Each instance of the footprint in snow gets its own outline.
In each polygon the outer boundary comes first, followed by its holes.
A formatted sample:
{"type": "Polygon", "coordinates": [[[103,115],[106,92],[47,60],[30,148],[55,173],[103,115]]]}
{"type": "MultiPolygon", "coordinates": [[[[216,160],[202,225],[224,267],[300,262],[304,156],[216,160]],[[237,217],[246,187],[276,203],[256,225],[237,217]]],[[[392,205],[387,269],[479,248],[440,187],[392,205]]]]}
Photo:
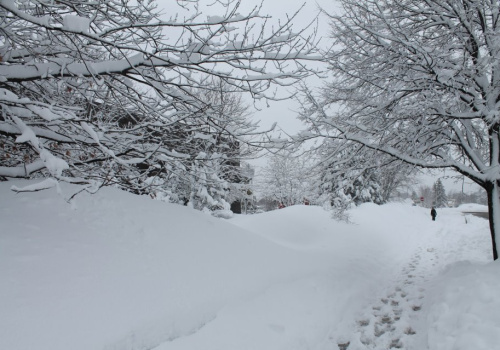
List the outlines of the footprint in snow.
{"type": "MultiPolygon", "coordinates": [[[[423,298],[424,288],[417,288],[416,285],[424,281],[426,273],[421,270],[425,267],[420,264],[423,260],[420,252],[426,252],[421,249],[410,260],[406,267],[402,270],[401,281],[395,285],[393,292],[379,299],[378,303],[371,307],[374,322],[370,321],[370,317],[361,319],[356,322],[360,342],[371,349],[401,349],[405,348],[405,339],[416,334],[416,331],[409,325],[402,324],[399,322],[407,322],[417,315],[412,313],[422,310],[421,303],[415,301],[423,298]]],[[[348,350],[350,342],[338,342],[338,346],[340,350],[348,350]]],[[[429,251],[437,258],[433,250],[429,251]]]]}

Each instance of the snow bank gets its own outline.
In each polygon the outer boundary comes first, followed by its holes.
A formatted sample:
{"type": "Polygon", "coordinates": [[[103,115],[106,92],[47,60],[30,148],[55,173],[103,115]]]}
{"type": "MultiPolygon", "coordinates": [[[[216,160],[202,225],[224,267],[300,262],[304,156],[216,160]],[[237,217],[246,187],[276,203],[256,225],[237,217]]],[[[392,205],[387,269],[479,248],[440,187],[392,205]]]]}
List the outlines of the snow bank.
{"type": "Polygon", "coordinates": [[[497,294],[500,289],[500,261],[483,266],[470,263],[458,263],[448,268],[431,290],[427,303],[429,310],[427,318],[428,330],[428,341],[429,349],[444,350],[491,350],[500,347],[500,299],[497,294]]]}
{"type": "Polygon", "coordinates": [[[147,348],[191,334],[215,317],[221,308],[230,302],[257,294],[269,287],[270,283],[278,283],[307,270],[298,263],[298,257],[282,248],[223,221],[190,209],[136,196],[110,188],[104,188],[93,196],[83,193],[76,197],[76,211],[64,200],[78,190],[73,186],[61,186],[65,196],[58,196],[55,190],[18,195],[9,190],[10,184],[27,185],[24,181],[0,183],[0,278],[2,285],[0,291],[0,349],[126,349],[147,348]]]}
{"type": "Polygon", "coordinates": [[[476,204],[468,203],[470,204],[463,204],[458,207],[458,210],[460,210],[464,212],[488,212],[488,207],[484,205],[476,204]]]}
{"type": "Polygon", "coordinates": [[[71,206],[66,201],[79,187],[66,185],[40,192],[17,194],[9,190],[12,185],[25,186],[34,182],[20,181],[0,182],[0,349],[19,350],[121,350],[242,349],[277,350],[310,349],[323,350],[336,348],[338,343],[349,341],[358,330],[359,316],[372,308],[372,303],[380,298],[415,251],[432,252],[422,256],[439,256],[435,278],[431,278],[416,334],[413,349],[492,349],[498,344],[500,304],[494,296],[500,286],[499,264],[486,264],[490,255],[485,220],[473,217],[466,223],[460,211],[455,209],[439,210],[437,222],[432,222],[427,209],[399,204],[380,206],[365,204],[351,212],[353,225],[338,223],[319,207],[297,206],[251,216],[236,215],[231,219],[219,219],[191,209],[132,195],[112,188],[104,188],[94,195],[80,193],[71,206]],[[468,264],[455,264],[470,259],[468,264]]]}
{"type": "Polygon", "coordinates": [[[438,257],[434,264],[440,267],[436,275],[424,286],[426,293],[422,308],[421,331],[425,337],[416,349],[421,348],[433,350],[489,350],[499,348],[500,340],[500,300],[497,296],[500,289],[500,262],[492,262],[491,241],[487,219],[467,215],[467,222],[461,214],[464,211],[486,211],[484,205],[468,204],[455,209],[439,209],[438,216],[439,224],[433,235],[431,243],[438,257]]]}

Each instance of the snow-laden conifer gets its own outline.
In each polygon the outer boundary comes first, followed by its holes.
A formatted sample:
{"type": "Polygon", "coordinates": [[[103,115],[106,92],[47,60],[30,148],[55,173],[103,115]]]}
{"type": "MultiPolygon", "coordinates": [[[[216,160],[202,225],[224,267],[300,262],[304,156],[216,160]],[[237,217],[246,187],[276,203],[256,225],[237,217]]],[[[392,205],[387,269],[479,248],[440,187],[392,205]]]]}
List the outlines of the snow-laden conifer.
{"type": "Polygon", "coordinates": [[[441,179],[439,179],[434,183],[433,187],[434,201],[434,206],[442,208],[443,207],[447,207],[448,205],[448,201],[445,189],[441,179]]]}

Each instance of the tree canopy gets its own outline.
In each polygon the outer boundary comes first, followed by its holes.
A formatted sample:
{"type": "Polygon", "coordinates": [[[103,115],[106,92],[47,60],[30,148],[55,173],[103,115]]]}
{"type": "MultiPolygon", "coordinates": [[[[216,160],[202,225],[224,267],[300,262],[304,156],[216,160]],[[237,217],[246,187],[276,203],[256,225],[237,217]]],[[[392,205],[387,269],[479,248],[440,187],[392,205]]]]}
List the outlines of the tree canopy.
{"type": "Polygon", "coordinates": [[[274,98],[273,86],[289,85],[310,74],[302,62],[317,59],[314,38],[293,27],[293,15],[271,26],[269,17],[260,14],[258,7],[246,14],[239,14],[240,1],[217,2],[211,5],[218,6],[218,16],[203,16],[196,0],[169,4],[169,14],[163,14],[155,1],[26,0],[28,1],[0,1],[0,178],[40,176],[52,178],[36,189],[54,185],[58,180],[93,185],[115,184],[138,193],[150,193],[153,186],[168,183],[169,191],[181,194],[188,181],[177,181],[191,176],[217,183],[214,188],[221,188],[229,178],[228,165],[239,166],[235,161],[246,154],[245,144],[257,133],[255,125],[247,120],[238,93],[247,93],[254,98],[274,98]],[[176,5],[185,14],[181,17],[175,10],[176,5]]]}

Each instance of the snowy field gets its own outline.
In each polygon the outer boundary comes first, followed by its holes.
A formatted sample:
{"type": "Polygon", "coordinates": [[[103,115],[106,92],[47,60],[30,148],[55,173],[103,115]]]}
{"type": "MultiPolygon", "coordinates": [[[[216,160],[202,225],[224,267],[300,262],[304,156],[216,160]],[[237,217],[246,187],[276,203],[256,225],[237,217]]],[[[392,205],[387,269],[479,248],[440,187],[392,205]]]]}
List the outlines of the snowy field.
{"type": "MultiPolygon", "coordinates": [[[[459,209],[439,209],[436,223],[430,220],[429,210],[405,204],[363,205],[351,212],[352,225],[334,222],[320,207],[298,206],[252,216],[236,216],[230,220],[218,219],[185,207],[168,204],[106,188],[94,195],[79,194],[71,205],[64,200],[77,191],[77,187],[63,186],[59,194],[55,189],[34,193],[16,194],[8,189],[14,184],[21,186],[29,182],[0,182],[0,349],[19,350],[283,350],[379,349],[488,350],[500,349],[500,262],[492,263],[487,220],[470,216],[464,217],[459,209]]],[[[485,207],[468,206],[467,210],[485,210],[485,207]]]]}

